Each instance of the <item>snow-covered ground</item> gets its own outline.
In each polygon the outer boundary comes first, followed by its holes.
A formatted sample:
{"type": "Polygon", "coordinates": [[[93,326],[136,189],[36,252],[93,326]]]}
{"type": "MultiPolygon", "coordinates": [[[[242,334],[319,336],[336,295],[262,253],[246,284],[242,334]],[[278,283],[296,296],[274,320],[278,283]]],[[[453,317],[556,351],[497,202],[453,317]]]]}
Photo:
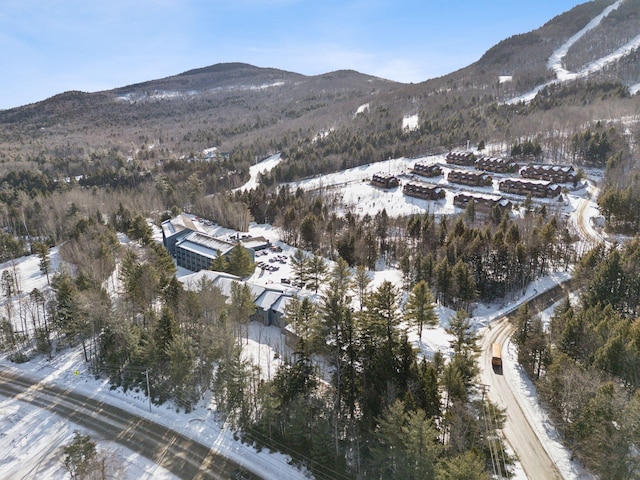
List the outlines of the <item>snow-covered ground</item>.
{"type": "MultiPolygon", "coordinates": [[[[235,440],[231,431],[217,421],[213,405],[206,398],[190,414],[180,413],[170,404],[148,410],[148,402],[143,392],[111,390],[106,380],[97,380],[87,371],[80,349],[57,354],[51,361],[41,356],[21,365],[11,364],[6,357],[0,357],[0,368],[26,373],[43,381],[80,391],[167,426],[211,446],[217,451],[227,455],[248,470],[270,477],[284,480],[305,478],[305,474],[288,464],[288,457],[264,450],[260,452],[235,440]]],[[[62,448],[71,441],[75,427],[44,411],[14,399],[0,397],[0,478],[26,477],[37,470],[39,478],[68,478],[61,466],[62,448]]],[[[373,173],[383,170],[398,173],[406,172],[417,161],[440,162],[443,156],[418,159],[395,159],[301,182],[295,185],[305,189],[331,188],[342,189],[343,198],[362,206],[362,213],[373,214],[384,206],[390,216],[422,211],[449,213],[454,211],[449,198],[438,202],[402,201],[401,189],[386,191],[371,186],[368,181],[373,173]]],[[[253,323],[246,331],[244,355],[258,365],[267,377],[275,373],[279,359],[286,356],[285,342],[279,329],[253,323]]],[[[525,406],[532,423],[541,426],[539,433],[545,444],[552,445],[564,478],[577,478],[576,467],[566,460],[570,455],[558,442],[536,402],[533,388],[520,373],[514,372],[513,388],[530,407],[525,406]]],[[[173,478],[171,474],[125,448],[98,439],[98,450],[107,454],[119,468],[118,478],[134,479],[173,478]]],[[[565,279],[568,274],[562,273],[541,280],[531,285],[521,296],[505,299],[501,304],[479,305],[473,311],[475,325],[478,330],[540,292],[565,279]]],[[[421,354],[430,358],[437,351],[450,356],[450,337],[445,330],[455,312],[438,306],[439,324],[436,328],[425,328],[420,339],[415,329],[408,328],[409,338],[421,354]]],[[[30,256],[0,266],[0,271],[10,269],[18,274],[21,290],[26,294],[34,288],[46,290],[46,279],[39,270],[37,256],[30,256]]],[[[281,278],[291,275],[290,262],[284,262],[276,272],[257,271],[249,280],[267,286],[281,286],[281,278]]],[[[597,211],[593,198],[583,189],[571,193],[568,200],[562,207],[567,215],[575,214],[580,201],[587,202],[586,215],[595,215],[597,211]]],[[[269,225],[251,224],[250,236],[264,236],[284,250],[278,254],[288,258],[295,249],[279,241],[279,231],[269,225]]],[[[372,288],[377,288],[385,279],[400,285],[402,276],[398,270],[381,265],[372,275],[372,288]]],[[[256,181],[259,172],[265,172],[282,160],[275,155],[252,168],[252,182],[256,181]]],[[[223,237],[237,233],[212,225],[210,232],[223,237]]],[[[51,249],[52,271],[61,267],[57,249],[51,249]]],[[[178,277],[192,273],[179,268],[178,277]]],[[[125,236],[119,236],[122,243],[128,242],[125,236]]],[[[518,478],[524,478],[517,468],[518,478]]],[[[277,255],[271,252],[265,258],[277,255]]],[[[253,183],[242,188],[252,188],[253,183]]]]}
{"type": "Polygon", "coordinates": [[[237,189],[241,191],[249,190],[253,189],[257,187],[260,175],[265,173],[273,169],[276,165],[280,163],[281,159],[280,153],[278,153],[273,155],[251,167],[249,171],[250,175],[250,180],[245,184],[237,189]]]}
{"type": "Polygon", "coordinates": [[[419,127],[419,116],[416,114],[412,115],[403,117],[402,126],[402,130],[405,131],[410,131],[417,130],[419,127]]]}

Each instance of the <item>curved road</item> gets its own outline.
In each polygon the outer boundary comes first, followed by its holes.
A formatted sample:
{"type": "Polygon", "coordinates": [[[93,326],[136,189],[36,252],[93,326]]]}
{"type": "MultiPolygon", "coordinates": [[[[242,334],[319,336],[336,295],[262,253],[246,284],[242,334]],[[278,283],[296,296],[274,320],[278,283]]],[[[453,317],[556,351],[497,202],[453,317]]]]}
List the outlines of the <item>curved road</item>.
{"type": "Polygon", "coordinates": [[[588,207],[591,200],[597,198],[599,191],[598,187],[589,183],[587,187],[587,191],[588,197],[579,200],[574,223],[577,229],[578,233],[582,240],[592,246],[602,242],[606,243],[606,239],[590,228],[590,219],[586,214],[586,208],[588,207]]]}
{"type": "MultiPolygon", "coordinates": [[[[234,471],[240,468],[237,464],[213,451],[208,447],[168,428],[101,401],[73,391],[55,386],[40,383],[26,376],[0,371],[0,394],[26,402],[60,416],[93,432],[103,439],[111,440],[132,450],[160,465],[182,479],[231,479],[234,471]]],[[[258,478],[253,475],[248,478],[258,478]]]]}
{"type": "MultiPolygon", "coordinates": [[[[492,344],[499,343],[505,352],[507,344],[514,330],[507,315],[492,323],[490,328],[485,329],[484,333],[480,340],[481,353],[478,360],[480,369],[480,378],[482,383],[489,386],[488,393],[489,399],[501,408],[506,409],[506,420],[503,433],[507,441],[517,455],[528,480],[561,480],[563,477],[530,423],[509,383],[503,374],[494,372],[491,364],[492,344]]],[[[530,301],[530,306],[541,311],[566,296],[567,289],[566,285],[559,285],[530,301]]]]}

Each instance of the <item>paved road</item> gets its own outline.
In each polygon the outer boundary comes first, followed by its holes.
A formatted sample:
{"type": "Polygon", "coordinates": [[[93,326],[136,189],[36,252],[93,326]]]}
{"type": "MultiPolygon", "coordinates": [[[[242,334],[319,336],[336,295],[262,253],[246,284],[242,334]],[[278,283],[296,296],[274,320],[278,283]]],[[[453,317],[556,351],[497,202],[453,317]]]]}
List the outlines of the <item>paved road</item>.
{"type": "Polygon", "coordinates": [[[206,446],[170,429],[98,400],[76,392],[51,385],[42,384],[26,376],[0,371],[0,394],[20,400],[50,411],[94,433],[96,437],[113,441],[155,462],[179,477],[186,479],[232,479],[232,472],[240,466],[212,451],[206,446]]]}
{"type": "MultiPolygon", "coordinates": [[[[507,343],[513,332],[513,328],[507,316],[503,317],[492,324],[491,328],[486,329],[480,341],[481,353],[479,358],[480,374],[481,383],[489,386],[488,397],[500,407],[506,409],[506,420],[503,433],[507,441],[517,455],[528,480],[559,480],[563,478],[557,467],[545,449],[540,439],[531,425],[509,383],[502,372],[498,373],[494,371],[491,364],[492,347],[493,342],[502,345],[502,350],[506,351],[507,343]]],[[[542,310],[564,297],[568,290],[566,286],[559,286],[531,301],[530,305],[535,309],[542,310]]]]}
{"type": "Polygon", "coordinates": [[[491,363],[491,344],[498,343],[505,346],[512,333],[513,329],[508,319],[503,317],[489,329],[481,340],[482,353],[480,360],[482,384],[489,385],[488,397],[500,407],[506,409],[506,420],[503,432],[507,441],[518,456],[523,469],[529,480],[542,480],[563,479],[554,463],[545,450],[541,442],[526,417],[508,383],[504,376],[493,371],[491,363]]]}

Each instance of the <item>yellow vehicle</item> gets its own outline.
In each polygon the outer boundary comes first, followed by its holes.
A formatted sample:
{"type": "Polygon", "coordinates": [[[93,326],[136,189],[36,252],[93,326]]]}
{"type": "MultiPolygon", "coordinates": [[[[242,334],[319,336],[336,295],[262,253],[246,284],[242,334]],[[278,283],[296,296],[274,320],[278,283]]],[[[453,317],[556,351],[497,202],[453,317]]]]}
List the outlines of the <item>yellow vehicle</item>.
{"type": "Polygon", "coordinates": [[[498,343],[493,343],[492,346],[492,358],[491,360],[492,366],[500,368],[502,367],[501,349],[501,345],[498,343]]]}

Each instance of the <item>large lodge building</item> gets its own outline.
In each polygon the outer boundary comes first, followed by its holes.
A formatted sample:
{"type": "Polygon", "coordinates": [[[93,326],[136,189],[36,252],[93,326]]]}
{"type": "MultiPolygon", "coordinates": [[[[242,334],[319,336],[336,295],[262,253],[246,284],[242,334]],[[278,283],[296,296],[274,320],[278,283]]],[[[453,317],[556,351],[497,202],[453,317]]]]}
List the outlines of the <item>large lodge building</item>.
{"type": "Polygon", "coordinates": [[[375,186],[382,188],[389,189],[393,188],[398,187],[400,183],[398,178],[394,175],[381,173],[377,173],[372,176],[370,183],[375,186]]]}
{"type": "Polygon", "coordinates": [[[441,167],[438,164],[432,163],[431,164],[427,163],[417,162],[413,167],[411,171],[413,173],[425,177],[433,177],[442,175],[443,172],[441,167]]]}
{"type": "Polygon", "coordinates": [[[495,208],[499,209],[503,212],[512,210],[512,203],[508,200],[500,196],[492,196],[464,193],[460,193],[454,196],[454,205],[465,210],[471,201],[473,201],[475,207],[478,212],[489,213],[495,208]]]}
{"type": "Polygon", "coordinates": [[[499,191],[506,193],[521,195],[525,196],[529,194],[534,197],[545,198],[552,198],[558,196],[561,192],[561,186],[546,180],[521,179],[509,178],[499,182],[499,191]]]}
{"type": "Polygon", "coordinates": [[[568,183],[575,182],[577,178],[573,167],[569,166],[548,164],[534,164],[523,167],[520,171],[521,177],[541,180],[545,180],[557,183],[568,183]]]}
{"type": "Polygon", "coordinates": [[[445,190],[442,188],[435,185],[431,185],[419,182],[406,183],[403,189],[403,193],[406,195],[411,197],[429,200],[437,200],[445,198],[445,190]]]}
{"type": "Polygon", "coordinates": [[[451,170],[447,176],[447,180],[452,183],[454,183],[471,186],[490,186],[492,183],[492,177],[484,172],[457,170],[451,170]]]}

